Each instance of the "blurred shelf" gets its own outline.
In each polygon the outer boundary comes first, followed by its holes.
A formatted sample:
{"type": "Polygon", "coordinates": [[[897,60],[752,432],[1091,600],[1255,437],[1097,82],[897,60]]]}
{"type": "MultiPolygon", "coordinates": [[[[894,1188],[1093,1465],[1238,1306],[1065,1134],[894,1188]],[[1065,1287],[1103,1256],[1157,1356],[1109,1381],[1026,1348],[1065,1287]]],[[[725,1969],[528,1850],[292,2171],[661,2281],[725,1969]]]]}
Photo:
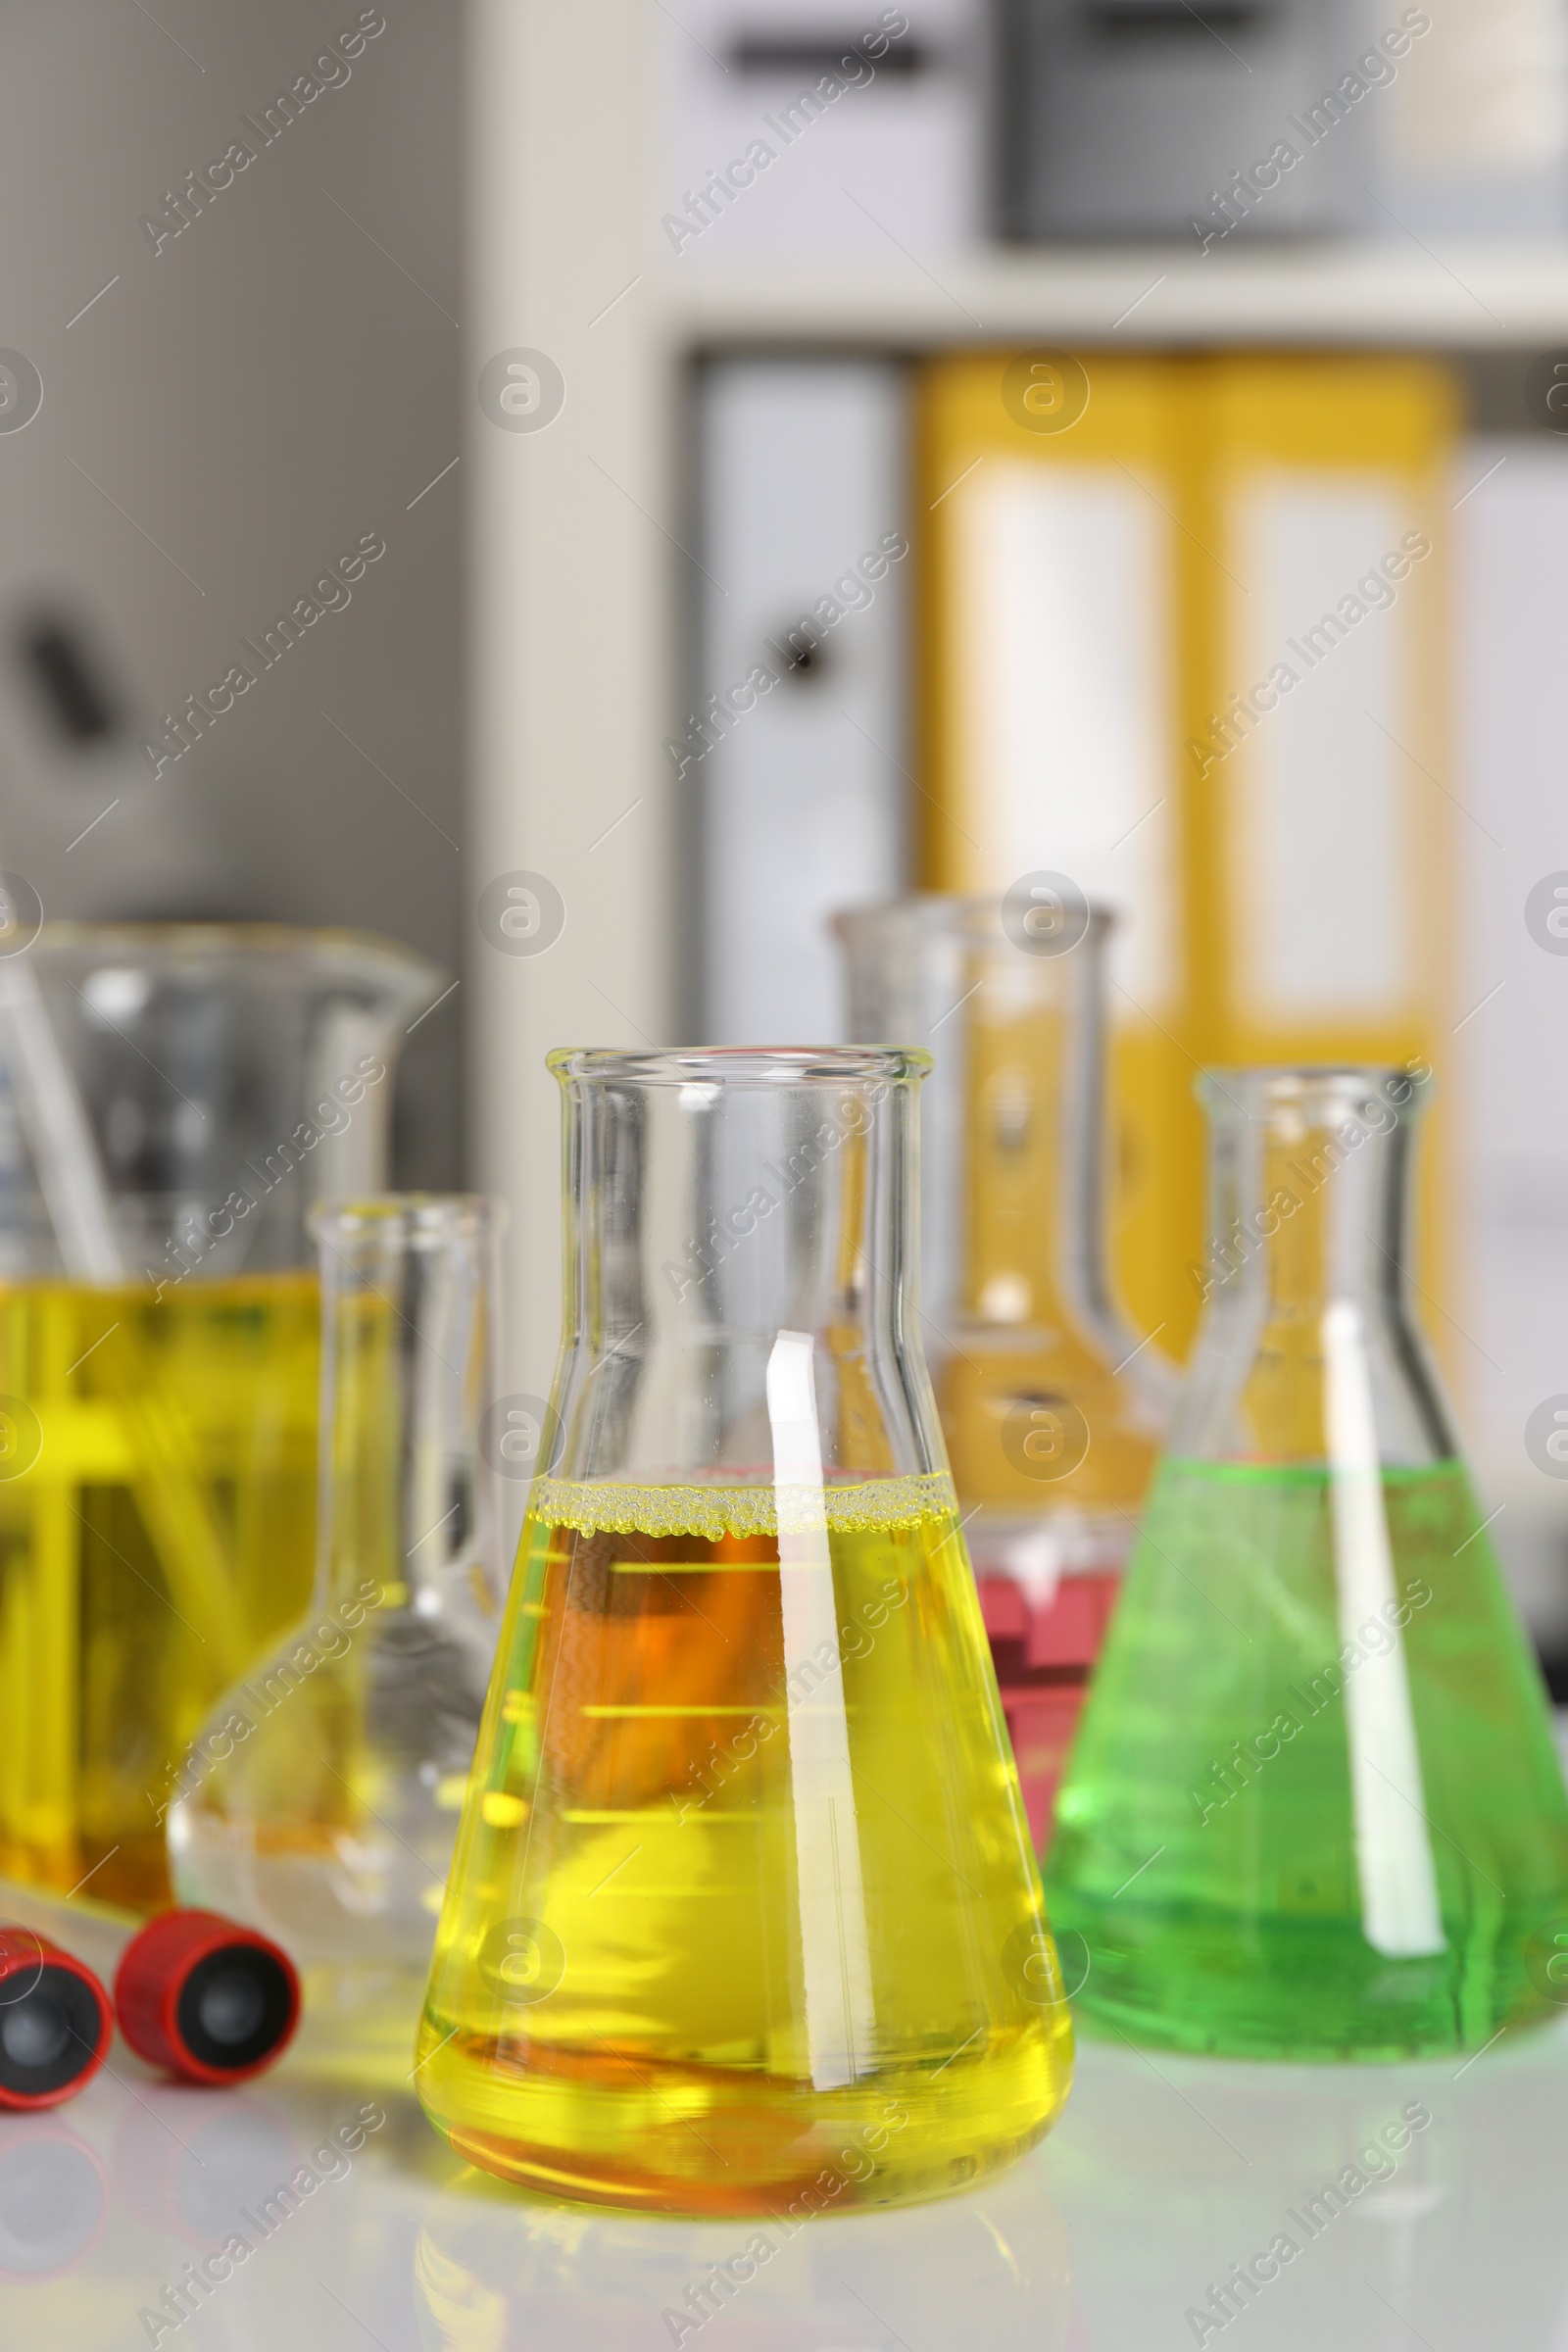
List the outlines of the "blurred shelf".
{"type": "Polygon", "coordinates": [[[1295,345],[1346,342],[1469,349],[1568,341],[1568,241],[1448,241],[1428,246],[1402,236],[1384,241],[1217,248],[1204,255],[1172,244],[1037,252],[1004,248],[917,256],[890,249],[888,260],[752,256],[742,264],[690,258],[690,270],[668,266],[649,280],[667,334],[689,345],[778,341],[904,346],[1023,340],[1122,341],[1143,346],[1212,342],[1295,345]]]}

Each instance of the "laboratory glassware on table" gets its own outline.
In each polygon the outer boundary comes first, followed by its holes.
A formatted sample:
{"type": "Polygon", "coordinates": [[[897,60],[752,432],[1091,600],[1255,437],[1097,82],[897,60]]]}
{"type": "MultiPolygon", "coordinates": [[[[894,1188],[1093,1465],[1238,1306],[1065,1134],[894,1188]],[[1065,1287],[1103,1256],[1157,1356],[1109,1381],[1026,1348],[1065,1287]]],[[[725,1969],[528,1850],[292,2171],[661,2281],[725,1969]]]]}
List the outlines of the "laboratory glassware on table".
{"type": "Polygon", "coordinates": [[[671,1053],[558,1052],[549,1058],[564,1095],[565,1293],[563,1351],[433,1963],[415,2078],[424,2108],[456,2151],[484,2168],[558,2195],[650,2211],[812,2213],[933,2195],[976,2180],[1025,2150],[1054,2120],[1069,2087],[1071,2034],[917,1330],[912,1222],[921,1053],[838,1048],[671,1053]]]}
{"type": "Polygon", "coordinates": [[[1410,1299],[1408,1189],[1420,1113],[1431,1083],[1422,1068],[1215,1069],[1200,1082],[1212,1129],[1206,1309],[1180,1408],[1061,1788],[1046,1881],[1059,1933],[1083,1936],[1092,1962],[1077,2002],[1082,2020],[1137,2041],[1253,2057],[1386,2058],[1487,2046],[1503,2029],[1561,2015],[1561,1946],[1568,1930],[1568,1805],[1540,1675],[1509,1601],[1410,1299]]]}
{"type": "Polygon", "coordinates": [[[202,1716],[213,1700],[307,1604],[314,1554],[319,1296],[305,1222],[314,1198],[381,1186],[395,1061],[407,1024],[442,984],[437,967],[394,945],[352,935],[257,926],[48,925],[0,961],[0,1866],[19,1877],[69,1887],[91,1871],[95,1893],[148,1911],[169,1900],[161,1815],[202,1716]]]}
{"type": "Polygon", "coordinates": [[[863,1041],[906,1041],[930,1049],[936,1066],[922,1096],[922,1334],[1036,1845],[1047,1843],[1055,1786],[1116,1594],[1176,1379],[1165,1358],[1130,1331],[1117,1307],[1106,1257],[1104,956],[1114,917],[1080,902],[1038,906],[930,895],[841,912],[833,924],[844,956],[851,1035],[863,1041]]]}
{"type": "Polygon", "coordinates": [[[306,1979],[305,2057],[350,2077],[388,2070],[404,2082],[501,1617],[495,1481],[480,1451],[480,1422],[490,1400],[496,1341],[497,1209],[484,1198],[409,1195],[319,1207],[314,1218],[320,1245],[322,1308],[321,1497],[318,1582],[314,1605],[274,1650],[218,1700],[198,1740],[190,1774],[169,1816],[171,1870],[180,1899],[255,1925],[288,1951],[306,1979]]]}

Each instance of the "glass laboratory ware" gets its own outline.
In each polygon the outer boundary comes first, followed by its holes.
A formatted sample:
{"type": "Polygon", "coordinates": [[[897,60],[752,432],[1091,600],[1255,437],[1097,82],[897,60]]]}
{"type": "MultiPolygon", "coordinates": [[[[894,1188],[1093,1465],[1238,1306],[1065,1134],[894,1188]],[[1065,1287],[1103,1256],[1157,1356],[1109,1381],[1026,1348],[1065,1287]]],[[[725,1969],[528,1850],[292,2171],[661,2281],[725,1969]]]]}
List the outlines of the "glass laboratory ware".
{"type": "Polygon", "coordinates": [[[107,1206],[92,1277],[66,1257],[24,1112],[12,1026],[0,1025],[0,1867],[16,1876],[68,1888],[91,1873],[94,1892],[148,1912],[169,1902],[162,1817],[188,1744],[211,1702],[308,1604],[315,1548],[319,1295],[305,1219],[315,1198],[380,1187],[396,1056],[407,1025],[442,985],[436,966],[391,944],[346,935],[249,926],[47,926],[23,954],[78,1102],[89,1178],[107,1206]]]}
{"type": "Polygon", "coordinates": [[[678,1053],[558,1052],[549,1058],[565,1096],[565,1327],[543,1469],[533,1486],[429,1986],[415,2077],[425,2110],[456,2151],[481,2167],[560,2196],[657,2211],[805,2214],[934,2195],[980,2178],[1027,2148],[1054,2121],[1069,2086],[1070,2032],[919,1342],[912,1291],[916,1088],[929,1057],[904,1051],[780,1049],[678,1053]]]}
{"type": "Polygon", "coordinates": [[[922,1101],[922,1334],[1036,1845],[1047,1842],[1055,1785],[1117,1591],[1153,1462],[1173,1379],[1165,1359],[1128,1330],[1116,1306],[1106,1259],[1104,1215],[1105,1035],[1103,959],[1114,917],[1085,906],[1064,926],[1005,923],[996,900],[923,896],[839,914],[834,926],[845,956],[851,1035],[928,1047],[936,1064],[922,1101]]]}
{"type": "Polygon", "coordinates": [[[1061,1788],[1047,1882],[1058,1930],[1079,1932],[1091,1956],[1080,2014],[1134,2040],[1255,2057],[1380,2058],[1483,2047],[1505,2028],[1561,2013],[1555,1936],[1568,1930],[1568,1808],[1540,1678],[1512,1610],[1409,1300],[1407,1186],[1427,1077],[1395,1068],[1214,1070],[1200,1082],[1213,1139],[1205,1316],[1176,1422],[1061,1788]]]}
{"type": "Polygon", "coordinates": [[[494,1483],[478,1449],[479,1417],[489,1400],[496,1322],[496,1211],[484,1199],[411,1195],[318,1208],[322,1292],[321,1508],[315,1605],[271,1655],[222,1695],[207,1720],[168,1824],[172,1872],[179,1900],[248,1923],[281,1943],[306,1977],[306,2034],[389,2049],[404,2078],[500,1621],[494,1483]]]}

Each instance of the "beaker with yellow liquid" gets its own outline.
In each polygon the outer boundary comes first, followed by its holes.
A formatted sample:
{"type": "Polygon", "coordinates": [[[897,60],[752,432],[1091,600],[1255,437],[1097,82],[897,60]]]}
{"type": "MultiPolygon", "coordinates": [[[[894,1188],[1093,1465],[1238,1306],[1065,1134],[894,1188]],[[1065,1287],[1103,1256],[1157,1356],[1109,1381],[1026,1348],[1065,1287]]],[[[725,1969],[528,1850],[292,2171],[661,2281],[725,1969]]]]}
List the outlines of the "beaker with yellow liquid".
{"type": "Polygon", "coordinates": [[[306,1606],[314,1569],[319,1305],[305,1217],[318,1194],[381,1181],[395,1053],[409,1018],[439,990],[435,966],[383,942],[260,926],[83,926],[49,925],[24,950],[86,1121],[84,1139],[111,1212],[119,1279],[87,1281],[66,1267],[51,1201],[19,1110],[22,1074],[0,1055],[0,1872],[150,1911],[169,1901],[164,1822],[208,1706],[306,1606]]]}
{"type": "Polygon", "coordinates": [[[922,1332],[1036,1845],[1048,1843],[1054,1790],[1132,1544],[1175,1378],[1154,1345],[1129,1329],[1118,1307],[1106,1250],[1104,958],[1115,919],[1050,875],[1035,896],[1020,887],[1005,901],[924,895],[840,913],[833,923],[844,954],[851,1035],[929,1047],[936,1067],[922,1097],[922,1332]]]}
{"type": "Polygon", "coordinates": [[[1054,2121],[1069,2088],[1070,2029],[918,1335],[913,1280],[916,1090],[929,1057],[902,1051],[779,1049],[660,1054],[559,1052],[551,1059],[565,1096],[565,1337],[435,1951],[415,2077],[431,2121],[474,2164],[558,2196],[648,2210],[805,2215],[927,2197],[973,2181],[1022,2153],[1054,2121]]]}

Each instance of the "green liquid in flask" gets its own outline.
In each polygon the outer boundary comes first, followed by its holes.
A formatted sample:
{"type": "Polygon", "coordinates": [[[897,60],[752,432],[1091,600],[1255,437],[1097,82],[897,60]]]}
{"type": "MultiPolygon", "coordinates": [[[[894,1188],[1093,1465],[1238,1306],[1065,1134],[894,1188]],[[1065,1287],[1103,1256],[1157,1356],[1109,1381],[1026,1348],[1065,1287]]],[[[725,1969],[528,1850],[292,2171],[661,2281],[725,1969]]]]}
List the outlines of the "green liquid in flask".
{"type": "Polygon", "coordinates": [[[1066,1961],[1082,2021],[1147,2043],[1257,2057],[1375,2058],[1481,2047],[1505,2027],[1562,2014],[1561,1948],[1568,1948],[1568,1805],[1539,1676],[1516,1623],[1463,1469],[1456,1460],[1380,1474],[1395,1596],[1351,1625],[1337,1600],[1335,1497],[1327,1469],[1170,1460],[1163,1464],[1060,1792],[1046,1880],[1056,1936],[1073,1939],[1066,1961]],[[1404,1790],[1387,1741],[1412,1721],[1420,1788],[1404,1790]],[[1421,1928],[1422,1892],[1435,1879],[1437,1923],[1421,1928]]]}
{"type": "Polygon", "coordinates": [[[807,2214],[934,2195],[980,2177],[1023,2152],[1054,2121],[1070,2082],[1071,2037],[968,1565],[946,1480],[921,1475],[828,1489],[824,1549],[813,1563],[782,1561],[772,1488],[624,1488],[541,1479],[525,1528],[431,1978],[416,2079],[431,2121],[475,2164],[559,2196],[657,2210],[807,2214]]]}

